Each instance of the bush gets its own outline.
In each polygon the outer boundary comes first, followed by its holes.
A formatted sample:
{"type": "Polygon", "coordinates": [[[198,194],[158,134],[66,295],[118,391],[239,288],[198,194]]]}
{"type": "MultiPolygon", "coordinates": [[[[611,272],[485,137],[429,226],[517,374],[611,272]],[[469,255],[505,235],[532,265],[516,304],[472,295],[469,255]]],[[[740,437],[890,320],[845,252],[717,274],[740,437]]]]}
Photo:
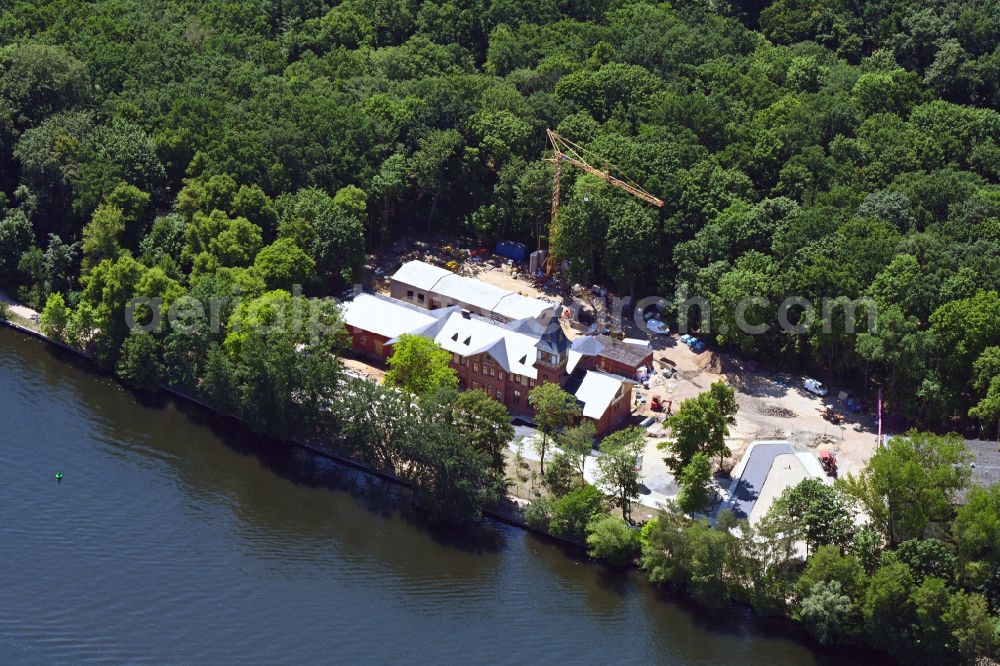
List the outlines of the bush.
{"type": "Polygon", "coordinates": [[[564,453],[560,453],[554,457],[545,471],[544,480],[546,486],[554,497],[562,497],[566,495],[579,485],[580,478],[575,467],[574,462],[570,456],[564,453]]]}
{"type": "Polygon", "coordinates": [[[536,530],[547,532],[553,515],[552,504],[551,498],[547,497],[541,497],[531,502],[524,510],[524,518],[529,527],[536,530]]]}
{"type": "Polygon", "coordinates": [[[606,560],[611,564],[617,566],[625,566],[635,561],[640,549],[640,537],[639,532],[628,525],[623,519],[609,515],[595,517],[588,525],[586,542],[589,547],[589,555],[594,558],[606,560]]]}
{"type": "Polygon", "coordinates": [[[553,515],[549,527],[551,533],[573,541],[585,542],[587,526],[592,519],[605,511],[605,499],[603,495],[597,488],[588,484],[576,490],[557,500],[553,506],[553,515]]]}
{"type": "Polygon", "coordinates": [[[50,338],[59,342],[66,342],[66,329],[70,315],[70,311],[66,304],[62,294],[57,292],[50,295],[40,316],[39,322],[41,331],[50,338]]]}
{"type": "Polygon", "coordinates": [[[154,391],[166,373],[159,359],[159,346],[156,340],[151,334],[134,332],[127,338],[122,346],[120,359],[116,368],[118,376],[130,387],[143,391],[154,391]]]}

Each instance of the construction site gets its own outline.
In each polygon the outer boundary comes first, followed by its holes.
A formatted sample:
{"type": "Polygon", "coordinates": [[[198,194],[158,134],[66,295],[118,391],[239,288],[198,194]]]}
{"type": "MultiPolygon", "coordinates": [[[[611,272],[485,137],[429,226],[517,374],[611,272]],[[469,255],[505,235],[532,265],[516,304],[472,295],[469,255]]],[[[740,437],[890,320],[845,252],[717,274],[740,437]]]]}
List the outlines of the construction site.
{"type": "MultiPolygon", "coordinates": [[[[603,286],[572,284],[563,278],[558,259],[543,251],[539,228],[537,249],[504,241],[490,246],[471,239],[437,236],[401,238],[388,249],[368,257],[366,289],[386,297],[405,298],[405,294],[393,288],[392,276],[404,266],[419,262],[480,282],[484,287],[551,304],[563,333],[574,349],[587,347],[580,340],[602,336],[649,349],[649,362],[634,379],[628,417],[617,426],[640,425],[646,429],[646,446],[640,460],[643,495],[638,502],[652,510],[675,497],[679,487],[664,462],[661,446],[671,434],[664,422],[683,401],[708,390],[713,382],[724,381],[735,389],[739,409],[727,442],[731,455],[722,461],[716,474],[718,494],[714,509],[746,507],[746,515],[760,516],[783,489],[809,476],[827,479],[860,470],[876,448],[876,416],[864,412],[848,394],[831,391],[823,397],[807,390],[804,379],[713,348],[710,341],[675,335],[661,321],[636,316],[603,286]],[[739,498],[752,485],[751,502],[739,498]],[[752,473],[758,476],[752,481],[740,477],[752,473]],[[767,450],[771,453],[763,467],[761,461],[767,450]]],[[[578,168],[652,206],[661,207],[663,202],[605,164],[604,170],[593,166],[594,156],[549,129],[547,133],[553,166],[552,221],[557,224],[563,164],[578,168]]],[[[383,369],[352,360],[354,371],[378,380],[383,369]]],[[[425,307],[440,307],[442,303],[431,301],[425,307]]],[[[530,429],[519,436],[530,438],[530,429]]]]}

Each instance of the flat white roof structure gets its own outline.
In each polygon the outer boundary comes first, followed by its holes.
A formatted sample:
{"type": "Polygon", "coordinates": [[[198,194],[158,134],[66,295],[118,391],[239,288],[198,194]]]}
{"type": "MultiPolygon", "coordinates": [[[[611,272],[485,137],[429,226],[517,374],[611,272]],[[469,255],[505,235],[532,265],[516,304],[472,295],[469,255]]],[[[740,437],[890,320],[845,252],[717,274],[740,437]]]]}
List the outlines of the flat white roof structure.
{"type": "Polygon", "coordinates": [[[579,387],[575,393],[575,397],[583,403],[583,416],[595,419],[600,419],[617,396],[622,386],[626,382],[623,378],[597,371],[589,370],[585,375],[579,387]]]}
{"type": "Polygon", "coordinates": [[[360,293],[351,301],[345,304],[343,310],[344,322],[349,325],[390,339],[428,326],[453,312],[457,309],[428,310],[386,297],[369,293],[360,293]]]}

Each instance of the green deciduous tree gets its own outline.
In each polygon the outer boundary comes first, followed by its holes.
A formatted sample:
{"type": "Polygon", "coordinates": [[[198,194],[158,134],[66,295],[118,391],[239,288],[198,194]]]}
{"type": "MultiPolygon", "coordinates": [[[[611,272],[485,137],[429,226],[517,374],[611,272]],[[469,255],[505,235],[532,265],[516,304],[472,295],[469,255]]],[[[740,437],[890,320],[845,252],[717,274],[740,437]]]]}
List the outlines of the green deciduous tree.
{"type": "Polygon", "coordinates": [[[959,575],[966,588],[986,594],[994,608],[1000,607],[1000,484],[987,487],[972,486],[968,491],[965,503],[958,507],[955,519],[951,526],[951,532],[954,539],[959,560],[959,575]]]}
{"type": "Polygon", "coordinates": [[[35,241],[34,233],[31,223],[21,211],[13,211],[0,220],[0,286],[9,287],[16,284],[19,263],[23,255],[31,248],[35,241]]]}
{"type": "Polygon", "coordinates": [[[587,534],[586,541],[589,548],[589,555],[594,558],[604,560],[615,566],[626,566],[635,561],[640,551],[639,532],[625,521],[613,516],[603,516],[593,519],[587,526],[587,534]]]}
{"type": "Polygon", "coordinates": [[[839,638],[843,631],[843,627],[853,611],[852,599],[841,592],[841,587],[838,581],[834,580],[829,582],[820,581],[814,584],[802,602],[799,613],[802,620],[821,644],[828,644],[834,642],[839,638]]]}
{"type": "Polygon", "coordinates": [[[510,415],[505,406],[492,398],[484,390],[472,390],[459,393],[450,405],[451,425],[464,435],[472,448],[487,455],[495,472],[503,477],[505,468],[504,457],[508,444],[514,437],[514,429],[511,423],[510,415]]]}
{"type": "Polygon", "coordinates": [[[848,475],[843,487],[860,501],[868,514],[881,529],[891,544],[897,544],[910,538],[922,538],[930,522],[946,520],[951,514],[954,493],[964,487],[969,477],[968,456],[962,439],[954,435],[942,436],[911,431],[904,436],[894,438],[885,446],[877,450],[859,476],[848,475]]]}
{"type": "Polygon", "coordinates": [[[718,455],[721,459],[730,453],[724,439],[729,435],[729,426],[735,423],[735,415],[737,408],[734,389],[723,382],[714,382],[709,391],[683,402],[676,413],[665,422],[671,427],[672,438],[663,446],[672,453],[665,461],[677,474],[690,462],[695,453],[703,452],[710,456],[718,455]]]}
{"type": "Polygon", "coordinates": [[[540,466],[543,475],[548,437],[556,430],[570,425],[581,413],[581,409],[575,397],[564,390],[556,383],[542,383],[530,391],[528,398],[528,402],[535,411],[535,418],[542,432],[542,439],[540,443],[540,453],[541,457],[540,466]]]}
{"type": "Polygon", "coordinates": [[[83,230],[83,237],[82,246],[84,270],[89,270],[104,260],[115,260],[121,251],[121,237],[125,230],[124,216],[121,209],[108,205],[101,205],[95,210],[91,220],[83,230]]]}
{"type": "Polygon", "coordinates": [[[645,433],[640,427],[629,427],[615,432],[605,438],[601,444],[602,455],[597,462],[599,483],[613,494],[612,504],[621,508],[625,521],[631,522],[631,505],[638,497],[640,492],[639,473],[637,459],[642,450],[645,433]]]}
{"type": "Polygon", "coordinates": [[[315,262],[305,251],[300,248],[289,238],[282,238],[260,250],[254,260],[254,268],[264,281],[268,289],[277,289],[292,290],[294,284],[302,286],[311,280],[315,273],[315,262]]]}
{"type": "Polygon", "coordinates": [[[42,332],[49,337],[60,342],[64,342],[66,338],[66,328],[70,316],[70,312],[61,293],[52,293],[48,298],[39,319],[39,324],[42,332]]]}
{"type": "Polygon", "coordinates": [[[388,360],[389,370],[385,377],[386,384],[399,387],[417,396],[425,396],[442,389],[458,387],[457,372],[449,365],[453,356],[430,339],[420,336],[403,334],[393,346],[393,352],[388,360]]]}
{"type": "Polygon", "coordinates": [[[856,530],[854,512],[848,497],[840,491],[818,479],[808,478],[794,486],[786,489],[775,501],[770,510],[778,520],[784,522],[789,529],[804,540],[807,546],[807,553],[825,545],[835,545],[842,549],[849,548],[856,530]]]}
{"type": "Polygon", "coordinates": [[[578,424],[564,429],[557,437],[557,443],[566,453],[574,458],[577,473],[582,477],[586,459],[593,451],[596,434],[596,427],[592,421],[584,420],[578,424]]]}
{"type": "Polygon", "coordinates": [[[149,334],[134,331],[123,343],[119,360],[116,367],[116,373],[125,383],[133,388],[144,391],[154,391],[163,379],[164,368],[160,359],[160,349],[156,338],[149,334]]]}
{"type": "Polygon", "coordinates": [[[902,542],[895,550],[883,552],[883,563],[901,562],[907,565],[915,581],[919,583],[929,576],[949,581],[952,578],[956,563],[956,557],[945,543],[937,539],[912,539],[902,542]]]}
{"type": "Polygon", "coordinates": [[[586,530],[591,521],[605,512],[605,499],[602,493],[592,485],[584,484],[582,487],[565,495],[554,502],[552,508],[552,517],[549,528],[550,532],[567,539],[583,543],[586,537],[586,530]]]}
{"type": "Polygon", "coordinates": [[[705,452],[699,452],[693,455],[689,463],[682,469],[678,478],[680,489],[676,500],[679,508],[687,514],[693,514],[705,510],[710,499],[712,472],[710,460],[705,452]]]}

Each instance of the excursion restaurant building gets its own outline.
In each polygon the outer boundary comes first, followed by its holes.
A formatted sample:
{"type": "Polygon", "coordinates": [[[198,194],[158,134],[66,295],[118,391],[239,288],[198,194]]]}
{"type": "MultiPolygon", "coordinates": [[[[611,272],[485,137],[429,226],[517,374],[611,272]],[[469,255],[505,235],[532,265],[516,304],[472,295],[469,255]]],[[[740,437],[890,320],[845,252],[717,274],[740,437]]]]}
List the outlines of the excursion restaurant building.
{"type": "Polygon", "coordinates": [[[509,292],[422,262],[408,262],[393,277],[389,297],[363,292],[345,305],[344,318],[356,353],[383,361],[391,355],[393,344],[404,334],[419,335],[433,340],[451,354],[461,389],[481,389],[505,405],[513,414],[532,415],[527,395],[536,385],[555,381],[579,400],[584,418],[594,421],[599,435],[605,435],[631,413],[633,379],[639,366],[651,363],[652,353],[648,347],[619,342],[600,336],[581,338],[571,345],[555,316],[555,304],[509,292]]]}

